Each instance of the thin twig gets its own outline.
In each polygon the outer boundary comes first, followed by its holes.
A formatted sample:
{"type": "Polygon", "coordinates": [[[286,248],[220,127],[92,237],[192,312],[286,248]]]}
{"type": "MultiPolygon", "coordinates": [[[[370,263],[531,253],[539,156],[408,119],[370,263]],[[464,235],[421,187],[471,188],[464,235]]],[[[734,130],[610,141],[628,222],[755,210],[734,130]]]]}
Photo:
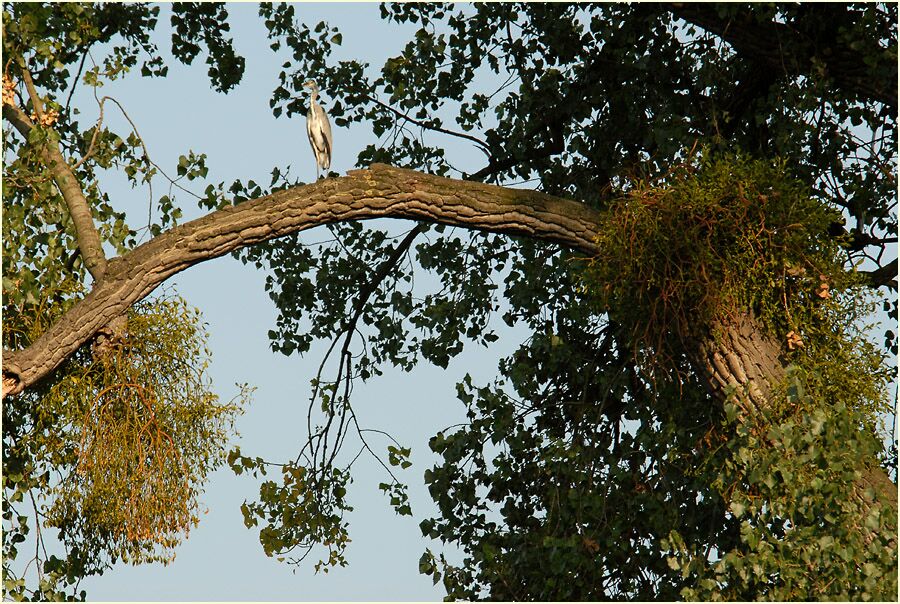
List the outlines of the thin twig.
{"type": "Polygon", "coordinates": [[[69,94],[66,103],[65,110],[68,115],[71,101],[78,82],[79,81],[85,65],[86,60],[88,56],[88,49],[85,49],[85,52],[83,53],[78,72],[73,82],[72,87],[69,94]]]}
{"type": "Polygon", "coordinates": [[[98,101],[99,105],[99,115],[97,124],[95,125],[94,134],[93,134],[87,150],[80,160],[75,163],[71,168],[73,172],[89,158],[93,152],[94,146],[102,125],[104,117],[104,101],[110,97],[104,97],[103,99],[98,101]]]}
{"type": "Polygon", "coordinates": [[[421,121],[411,117],[379,100],[364,94],[364,98],[384,109],[389,111],[396,116],[422,128],[461,138],[468,140],[477,144],[487,157],[491,158],[490,148],[485,142],[471,135],[453,131],[437,126],[431,125],[426,122],[421,121]]]}

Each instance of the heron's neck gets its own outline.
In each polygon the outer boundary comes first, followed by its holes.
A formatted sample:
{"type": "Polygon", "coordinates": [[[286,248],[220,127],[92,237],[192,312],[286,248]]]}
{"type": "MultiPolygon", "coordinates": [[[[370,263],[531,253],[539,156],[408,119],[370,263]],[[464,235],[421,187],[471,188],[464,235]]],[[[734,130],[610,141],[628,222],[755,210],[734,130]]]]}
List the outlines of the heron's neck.
{"type": "Polygon", "coordinates": [[[316,104],[318,95],[318,91],[313,89],[312,91],[311,89],[311,104],[314,105],[316,104]]]}

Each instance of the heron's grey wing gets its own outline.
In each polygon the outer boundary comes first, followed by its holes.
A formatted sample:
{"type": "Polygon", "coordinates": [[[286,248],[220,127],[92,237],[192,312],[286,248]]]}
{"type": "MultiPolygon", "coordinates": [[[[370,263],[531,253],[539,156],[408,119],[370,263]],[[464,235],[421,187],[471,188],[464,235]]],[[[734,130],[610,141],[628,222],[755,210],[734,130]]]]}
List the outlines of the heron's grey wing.
{"type": "Polygon", "coordinates": [[[317,131],[318,129],[315,124],[315,115],[312,108],[307,112],[307,116],[306,124],[309,141],[315,153],[320,148],[317,144],[317,131]]]}
{"type": "Polygon", "coordinates": [[[319,166],[325,169],[330,168],[331,142],[331,132],[327,117],[321,107],[317,105],[310,108],[307,117],[307,128],[308,136],[319,166]]]}
{"type": "Polygon", "coordinates": [[[333,142],[332,132],[329,120],[327,114],[321,106],[317,106],[316,111],[319,117],[321,132],[326,148],[327,165],[323,166],[327,170],[330,166],[330,161],[332,156],[333,142]]]}

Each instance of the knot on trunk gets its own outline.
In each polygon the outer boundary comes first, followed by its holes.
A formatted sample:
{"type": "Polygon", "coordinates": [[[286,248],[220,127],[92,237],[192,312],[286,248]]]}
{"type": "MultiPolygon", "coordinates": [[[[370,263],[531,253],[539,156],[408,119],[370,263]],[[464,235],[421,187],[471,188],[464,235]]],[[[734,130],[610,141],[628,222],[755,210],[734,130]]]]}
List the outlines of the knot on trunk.
{"type": "Polygon", "coordinates": [[[91,346],[93,356],[97,359],[102,359],[107,357],[114,351],[121,349],[127,336],[128,328],[128,324],[127,315],[123,314],[115,318],[98,331],[91,346]]]}

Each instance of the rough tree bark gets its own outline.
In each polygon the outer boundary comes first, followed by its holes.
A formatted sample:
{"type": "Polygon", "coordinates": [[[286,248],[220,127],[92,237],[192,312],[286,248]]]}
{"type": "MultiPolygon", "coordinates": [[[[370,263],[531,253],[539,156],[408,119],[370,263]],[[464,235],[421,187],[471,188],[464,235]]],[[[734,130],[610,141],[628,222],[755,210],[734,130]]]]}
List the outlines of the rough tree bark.
{"type": "MultiPolygon", "coordinates": [[[[750,315],[742,315],[732,318],[730,322],[715,326],[716,337],[711,334],[713,330],[697,339],[688,354],[697,373],[717,400],[724,402],[729,391],[738,392],[743,404],[745,416],[758,414],[769,407],[771,397],[776,388],[787,376],[784,363],[780,359],[782,350],[780,345],[770,338],[750,315]]],[[[897,487],[881,468],[866,468],[855,487],[860,494],[868,487],[873,488],[877,496],[875,505],[886,504],[897,513],[897,487]]],[[[749,416],[746,421],[754,421],[749,416]]]]}
{"type": "Polygon", "coordinates": [[[733,388],[746,393],[744,400],[748,412],[755,413],[767,408],[775,385],[786,377],[784,367],[780,360],[781,347],[765,335],[754,320],[748,314],[734,318],[730,324],[714,326],[711,331],[716,331],[718,338],[710,334],[700,334],[688,354],[697,373],[717,399],[725,400],[727,392],[733,388]]]}
{"type": "Polygon", "coordinates": [[[146,296],[165,280],[189,267],[251,245],[329,223],[389,217],[402,218],[533,237],[594,254],[599,214],[577,202],[528,191],[438,177],[375,163],[367,170],[352,171],[345,177],[333,178],[283,191],[213,213],[170,230],[122,256],[110,260],[105,273],[88,294],[29,347],[19,351],[5,351],[3,361],[3,395],[20,393],[50,372],[112,320],[146,296]]]}
{"type": "MultiPolygon", "coordinates": [[[[555,243],[594,256],[601,214],[577,202],[539,193],[434,176],[374,163],[369,169],[352,171],[346,177],[332,178],[282,191],[213,213],[170,230],[126,254],[109,261],[105,275],[95,283],[91,291],[27,349],[3,352],[3,395],[18,394],[48,374],[110,322],[173,275],[189,267],[251,245],[329,223],[389,217],[437,223],[535,238],[555,243]]],[[[694,365],[718,400],[724,402],[728,385],[746,387],[753,405],[764,409],[773,388],[785,375],[780,346],[749,318],[742,318],[723,330],[724,338],[702,338],[691,353],[694,365]]],[[[879,500],[897,509],[896,487],[882,470],[875,468],[865,480],[877,489],[879,500]]]]}

